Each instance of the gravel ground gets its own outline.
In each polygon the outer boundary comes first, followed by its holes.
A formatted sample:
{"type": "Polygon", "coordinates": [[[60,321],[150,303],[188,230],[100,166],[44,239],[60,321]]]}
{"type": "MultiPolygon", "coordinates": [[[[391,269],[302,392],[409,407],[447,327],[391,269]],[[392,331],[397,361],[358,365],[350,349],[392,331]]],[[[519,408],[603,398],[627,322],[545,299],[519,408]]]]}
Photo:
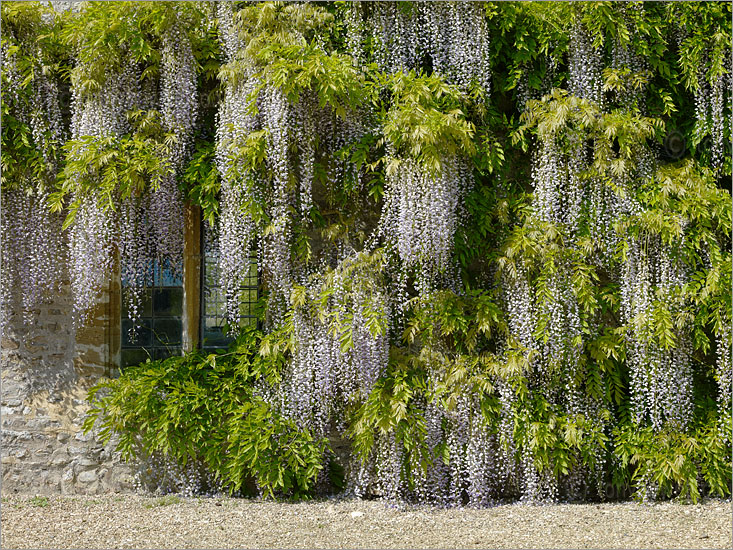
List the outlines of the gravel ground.
{"type": "Polygon", "coordinates": [[[698,505],[667,503],[644,505],[632,503],[538,506],[506,505],[485,509],[437,509],[426,507],[390,508],[380,501],[336,500],[301,503],[281,503],[223,498],[187,499],[173,496],[159,498],[124,495],[84,497],[14,495],[1,498],[1,548],[19,548],[338,548],[731,548],[731,501],[710,500],[698,505]]]}

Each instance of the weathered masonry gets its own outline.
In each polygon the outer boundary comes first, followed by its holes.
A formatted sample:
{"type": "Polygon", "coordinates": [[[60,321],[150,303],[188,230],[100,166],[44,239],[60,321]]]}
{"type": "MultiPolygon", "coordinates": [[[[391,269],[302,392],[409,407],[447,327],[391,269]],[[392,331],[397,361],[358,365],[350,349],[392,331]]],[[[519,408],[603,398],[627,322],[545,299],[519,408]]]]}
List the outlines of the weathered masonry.
{"type": "MultiPolygon", "coordinates": [[[[0,387],[2,435],[2,492],[65,493],[89,494],[132,490],[132,473],[115,452],[112,444],[103,445],[94,433],[83,434],[82,425],[89,405],[86,400],[87,390],[103,377],[115,376],[121,368],[150,358],[155,359],[195,348],[211,349],[226,346],[228,341],[223,331],[225,299],[218,288],[217,257],[203,227],[198,209],[187,209],[182,271],[155,264],[150,267],[155,270],[154,286],[147,291],[143,301],[141,326],[132,338],[123,299],[123,286],[118,263],[86,326],[75,331],[72,325],[72,299],[68,284],[25,319],[21,312],[13,313],[0,343],[2,372],[0,387]]],[[[243,294],[241,323],[256,322],[253,309],[257,296],[257,269],[253,261],[243,294]]]]}

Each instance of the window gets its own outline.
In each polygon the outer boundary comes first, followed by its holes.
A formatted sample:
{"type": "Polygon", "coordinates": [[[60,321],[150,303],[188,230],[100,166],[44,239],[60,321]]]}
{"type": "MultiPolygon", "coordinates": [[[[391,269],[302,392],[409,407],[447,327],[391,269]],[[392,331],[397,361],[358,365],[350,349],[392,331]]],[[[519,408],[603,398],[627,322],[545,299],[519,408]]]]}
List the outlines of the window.
{"type": "MultiPolygon", "coordinates": [[[[233,339],[225,333],[226,319],[226,297],[219,283],[218,248],[216,241],[208,225],[204,223],[201,268],[202,272],[201,281],[201,325],[200,329],[201,341],[200,347],[204,350],[209,350],[226,347],[233,339]]],[[[258,276],[256,259],[253,255],[249,265],[249,269],[240,293],[240,315],[239,320],[240,326],[257,325],[256,306],[258,298],[258,276]]]]}
{"type": "MultiPolygon", "coordinates": [[[[152,285],[143,292],[140,325],[133,336],[131,332],[132,323],[129,319],[127,309],[122,306],[121,333],[121,367],[139,364],[149,358],[155,360],[181,353],[182,338],[183,288],[182,277],[166,266],[156,261],[150,266],[153,272],[152,285]]],[[[122,281],[123,288],[126,282],[122,281]]]]}
{"type": "MultiPolygon", "coordinates": [[[[207,224],[202,222],[200,226],[187,229],[185,236],[184,274],[156,261],[149,265],[151,286],[145,290],[142,298],[140,324],[133,336],[131,330],[132,326],[126,307],[122,303],[119,328],[114,329],[120,331],[120,367],[124,367],[141,363],[148,359],[159,360],[195,348],[210,351],[227,347],[233,339],[226,334],[226,297],[219,283],[218,245],[207,224]],[[195,262],[187,262],[186,258],[195,258],[195,262]]],[[[239,325],[257,325],[258,278],[256,258],[252,256],[244,284],[240,290],[239,325]]],[[[200,220],[200,213],[190,215],[193,220],[200,220]]],[[[122,287],[127,286],[122,279],[122,287]]]]}

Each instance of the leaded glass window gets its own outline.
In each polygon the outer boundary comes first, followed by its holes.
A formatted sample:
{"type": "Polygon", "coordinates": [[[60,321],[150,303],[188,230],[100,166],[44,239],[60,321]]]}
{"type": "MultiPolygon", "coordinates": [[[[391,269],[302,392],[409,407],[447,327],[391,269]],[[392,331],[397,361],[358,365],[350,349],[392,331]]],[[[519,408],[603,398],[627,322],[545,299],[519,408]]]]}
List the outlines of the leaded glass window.
{"type": "MultiPolygon", "coordinates": [[[[128,317],[128,312],[123,304],[121,326],[121,367],[138,364],[149,358],[153,360],[163,359],[172,355],[181,354],[183,301],[183,283],[180,271],[171,269],[165,262],[161,263],[156,260],[149,266],[152,272],[151,283],[143,292],[139,325],[134,328],[128,317]]],[[[123,288],[126,282],[122,280],[123,288]]]]}
{"type": "MultiPolygon", "coordinates": [[[[201,312],[201,349],[208,350],[227,347],[233,339],[227,334],[226,304],[227,300],[219,281],[219,250],[215,232],[204,222],[203,235],[202,257],[201,312]]],[[[257,325],[256,309],[258,297],[258,275],[256,258],[253,253],[243,285],[240,289],[239,327],[249,325],[257,325]]]]}

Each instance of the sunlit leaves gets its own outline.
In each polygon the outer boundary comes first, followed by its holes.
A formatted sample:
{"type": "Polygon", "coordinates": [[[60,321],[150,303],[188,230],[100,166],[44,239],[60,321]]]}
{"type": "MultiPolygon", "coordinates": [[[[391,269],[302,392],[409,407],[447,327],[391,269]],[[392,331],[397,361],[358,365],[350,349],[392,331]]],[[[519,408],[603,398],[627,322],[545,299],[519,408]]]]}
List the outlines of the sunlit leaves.
{"type": "Polygon", "coordinates": [[[441,160],[452,155],[471,155],[475,147],[472,139],[475,132],[473,124],[466,119],[466,115],[461,108],[462,94],[458,89],[446,83],[438,76],[421,76],[412,72],[395,74],[388,82],[388,88],[392,94],[392,104],[387,114],[383,130],[386,140],[393,145],[395,152],[404,154],[415,159],[430,172],[439,172],[441,168],[441,160]]]}

